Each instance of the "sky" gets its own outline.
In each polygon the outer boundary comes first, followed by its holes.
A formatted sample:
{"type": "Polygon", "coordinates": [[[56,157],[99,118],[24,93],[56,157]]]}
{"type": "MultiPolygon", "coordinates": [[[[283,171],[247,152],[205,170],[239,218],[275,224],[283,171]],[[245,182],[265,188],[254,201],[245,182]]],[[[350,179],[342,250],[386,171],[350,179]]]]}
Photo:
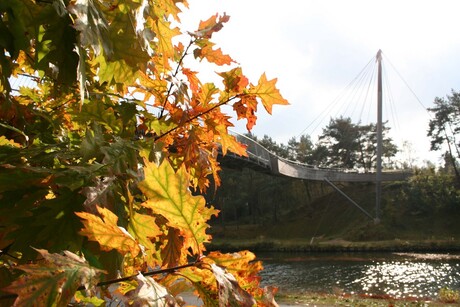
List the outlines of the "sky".
{"type": "MultiPolygon", "coordinates": [[[[460,90],[460,17],[460,1],[452,0],[427,1],[395,0],[378,1],[372,0],[277,0],[189,0],[189,9],[185,9],[181,17],[182,24],[191,31],[196,29],[200,20],[205,20],[217,13],[230,15],[230,20],[221,31],[213,36],[213,41],[242,66],[244,74],[255,84],[262,73],[266,73],[268,79],[278,78],[277,87],[290,106],[275,106],[271,117],[261,107],[258,112],[258,121],[252,132],[257,136],[270,135],[276,142],[286,144],[290,138],[308,134],[316,141],[316,137],[329,122],[330,118],[351,117],[355,123],[375,122],[376,115],[372,115],[370,109],[356,115],[346,108],[346,88],[373,59],[380,48],[383,52],[384,78],[384,94],[383,119],[388,121],[394,142],[401,148],[404,141],[411,144],[411,158],[420,163],[426,160],[439,164],[441,152],[429,152],[430,142],[426,135],[430,116],[425,107],[432,107],[435,97],[446,97],[452,90],[460,90]]],[[[242,133],[246,132],[245,123],[238,121],[232,130],[242,133]]],[[[405,152],[401,158],[406,160],[409,153],[405,152]]]]}

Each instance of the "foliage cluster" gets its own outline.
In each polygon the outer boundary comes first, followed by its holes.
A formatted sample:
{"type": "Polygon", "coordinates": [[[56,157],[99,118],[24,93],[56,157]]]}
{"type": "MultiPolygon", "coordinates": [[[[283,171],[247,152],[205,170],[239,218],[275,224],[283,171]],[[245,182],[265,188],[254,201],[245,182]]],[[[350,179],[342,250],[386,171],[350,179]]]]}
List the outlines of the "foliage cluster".
{"type": "Polygon", "coordinates": [[[445,154],[446,163],[454,172],[456,176],[457,185],[460,185],[460,173],[458,165],[458,159],[460,159],[460,137],[460,93],[453,90],[452,91],[451,95],[447,95],[447,99],[438,97],[435,98],[434,103],[434,107],[427,109],[434,114],[429,123],[428,135],[431,139],[431,150],[439,150],[443,148],[443,144],[447,146],[447,150],[445,154]]]}
{"type": "Polygon", "coordinates": [[[246,251],[231,254],[207,253],[205,246],[212,238],[207,232],[209,219],[219,213],[199,193],[207,190],[212,180],[219,187],[219,164],[216,159],[219,152],[245,155],[245,149],[228,131],[230,116],[222,112],[223,105],[231,105],[238,119],[246,120],[248,130],[255,124],[257,107],[261,105],[271,114],[273,104],[287,104],[276,87],[276,79],[268,80],[264,73],[254,85],[245,77],[241,67],[212,42],[212,38],[230,18],[226,15],[215,15],[200,23],[196,31],[188,32],[180,28],[180,14],[187,6],[186,0],[124,0],[107,2],[98,0],[0,1],[0,238],[1,258],[0,277],[3,296],[7,292],[14,294],[16,305],[65,305],[69,303],[104,305],[106,301],[152,305],[180,304],[174,300],[180,292],[190,288],[209,306],[229,306],[274,305],[272,289],[260,289],[258,272],[262,267],[253,254],[246,251]],[[204,81],[186,63],[204,61],[214,64],[222,85],[204,81]],[[12,85],[25,79],[34,80],[33,85],[16,88],[12,85]],[[109,287],[95,287],[101,279],[105,285],[118,276],[117,283],[109,287]]]}

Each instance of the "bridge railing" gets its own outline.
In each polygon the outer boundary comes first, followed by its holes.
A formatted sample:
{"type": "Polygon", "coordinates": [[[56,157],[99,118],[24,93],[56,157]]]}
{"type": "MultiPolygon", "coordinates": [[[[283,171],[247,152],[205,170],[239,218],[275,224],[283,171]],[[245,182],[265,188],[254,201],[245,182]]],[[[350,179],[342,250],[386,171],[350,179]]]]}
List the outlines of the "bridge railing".
{"type": "Polygon", "coordinates": [[[271,169],[271,161],[270,157],[274,155],[274,154],[251,138],[241,134],[230,131],[230,134],[236,137],[237,141],[245,145],[246,145],[247,149],[248,159],[258,164],[271,169]]]}
{"type": "MultiPolygon", "coordinates": [[[[236,157],[239,159],[246,159],[253,163],[260,165],[274,173],[296,178],[315,180],[320,180],[329,179],[332,181],[375,181],[375,172],[363,170],[336,168],[331,168],[319,167],[279,157],[257,142],[249,137],[233,132],[229,133],[236,137],[237,141],[247,146],[248,157],[236,157]]],[[[412,171],[407,170],[397,171],[385,171],[382,175],[382,180],[387,181],[404,180],[411,175],[412,171]]]]}

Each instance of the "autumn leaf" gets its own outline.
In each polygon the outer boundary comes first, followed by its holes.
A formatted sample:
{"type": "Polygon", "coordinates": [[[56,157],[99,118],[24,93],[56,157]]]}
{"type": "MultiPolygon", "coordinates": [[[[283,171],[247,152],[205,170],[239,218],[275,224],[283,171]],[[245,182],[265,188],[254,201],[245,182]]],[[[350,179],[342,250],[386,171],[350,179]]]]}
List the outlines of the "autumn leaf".
{"type": "Polygon", "coordinates": [[[233,275],[227,272],[221,267],[215,264],[211,264],[211,268],[214,275],[218,284],[219,302],[219,306],[223,307],[226,306],[245,306],[250,307],[254,306],[256,302],[252,296],[241,288],[238,284],[238,282],[233,275]]]}
{"type": "Polygon", "coordinates": [[[229,21],[230,17],[224,13],[224,15],[220,16],[217,14],[213,16],[211,16],[208,20],[200,22],[198,30],[194,33],[192,33],[198,37],[205,38],[211,38],[212,34],[219,31],[223,28],[223,24],[229,21]]]}
{"type": "Polygon", "coordinates": [[[151,209],[156,213],[160,214],[168,220],[168,225],[178,229],[185,240],[185,246],[190,246],[194,254],[199,255],[205,249],[203,243],[208,242],[210,238],[206,233],[206,229],[210,226],[206,223],[212,215],[216,215],[218,211],[213,208],[206,207],[206,203],[204,197],[200,196],[193,196],[188,188],[189,186],[189,177],[183,166],[176,173],[166,160],[159,166],[149,162],[145,163],[144,173],[145,179],[139,183],[139,187],[144,194],[149,199],[141,205],[151,209]]]}
{"type": "Polygon", "coordinates": [[[255,114],[257,110],[257,101],[255,95],[242,95],[240,101],[233,104],[233,108],[237,114],[237,119],[246,119],[247,121],[246,127],[249,132],[256,123],[257,117],[255,114]]]}
{"type": "Polygon", "coordinates": [[[206,40],[201,40],[197,41],[197,45],[201,45],[201,48],[195,49],[194,54],[195,58],[206,59],[208,62],[217,64],[218,65],[230,65],[233,61],[229,55],[223,54],[221,48],[214,49],[214,44],[206,40]]]}
{"type": "Polygon", "coordinates": [[[18,266],[18,268],[26,273],[3,290],[17,294],[18,296],[15,302],[15,306],[66,306],[70,301],[79,287],[83,285],[85,289],[89,289],[93,287],[97,284],[99,275],[104,272],[88,265],[84,257],[81,257],[68,251],[64,251],[64,255],[56,254],[49,254],[46,250],[36,249],[44,259],[44,262],[40,264],[30,264],[18,266]]]}
{"type": "Polygon", "coordinates": [[[242,91],[248,86],[249,82],[247,78],[243,74],[241,67],[237,67],[229,71],[218,73],[218,75],[222,77],[225,88],[225,91],[229,93],[238,93],[242,91]]]}
{"type": "Polygon", "coordinates": [[[130,252],[133,257],[137,256],[141,250],[140,246],[136,241],[123,227],[117,226],[118,217],[108,209],[96,206],[96,208],[101,217],[85,212],[75,212],[76,215],[83,219],[84,228],[80,232],[81,235],[87,236],[89,240],[98,242],[100,245],[102,250],[109,251],[115,249],[123,255],[130,252]]]}
{"type": "Polygon", "coordinates": [[[153,30],[156,34],[159,40],[158,45],[158,53],[162,56],[163,60],[163,64],[165,68],[169,67],[168,59],[173,58],[174,54],[174,48],[172,43],[172,39],[176,36],[180,34],[179,28],[172,28],[170,23],[161,18],[153,23],[153,30]]]}
{"type": "Polygon", "coordinates": [[[162,232],[156,223],[156,220],[154,216],[134,212],[132,216],[129,224],[127,229],[130,234],[145,248],[146,261],[149,266],[153,267],[159,264],[159,253],[152,242],[153,239],[159,238],[162,232]]]}
{"type": "Polygon", "coordinates": [[[74,26],[80,34],[80,44],[83,46],[91,46],[97,55],[101,53],[101,45],[106,55],[111,55],[112,51],[111,46],[111,42],[108,38],[108,22],[97,6],[98,1],[80,0],[74,0],[66,7],[70,13],[75,15],[75,21],[74,26]]]}
{"type": "Polygon", "coordinates": [[[266,77],[265,72],[260,78],[257,86],[251,85],[249,91],[249,93],[254,95],[260,98],[264,107],[269,114],[273,113],[272,112],[272,107],[274,104],[285,105],[289,104],[287,100],[282,97],[275,85],[276,85],[277,80],[276,78],[268,81],[266,77]]]}
{"type": "Polygon", "coordinates": [[[132,279],[139,285],[133,290],[128,291],[122,295],[117,295],[126,306],[131,306],[134,302],[134,306],[176,306],[174,297],[168,293],[167,289],[158,283],[151,277],[145,277],[140,273],[132,279]]]}
{"type": "Polygon", "coordinates": [[[222,154],[225,155],[227,154],[227,150],[229,150],[237,155],[247,157],[246,147],[247,146],[237,141],[235,136],[229,134],[226,128],[219,126],[217,128],[220,133],[219,134],[216,138],[219,143],[221,144],[222,148],[222,154]]]}
{"type": "Polygon", "coordinates": [[[178,230],[174,228],[169,227],[165,245],[161,252],[162,257],[163,261],[162,267],[168,268],[177,266],[181,263],[183,243],[183,238],[178,230]]]}

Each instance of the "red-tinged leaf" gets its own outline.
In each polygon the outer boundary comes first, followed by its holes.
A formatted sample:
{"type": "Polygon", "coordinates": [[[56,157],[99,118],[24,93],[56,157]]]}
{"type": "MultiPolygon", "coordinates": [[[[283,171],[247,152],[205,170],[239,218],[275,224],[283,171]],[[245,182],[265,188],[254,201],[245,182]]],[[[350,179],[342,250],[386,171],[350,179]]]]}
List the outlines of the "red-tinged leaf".
{"type": "Polygon", "coordinates": [[[238,67],[226,72],[217,73],[223,78],[223,82],[225,87],[225,91],[229,93],[239,93],[245,89],[248,86],[249,82],[247,78],[243,75],[241,67],[238,67]]]}
{"type": "Polygon", "coordinates": [[[211,264],[211,268],[218,284],[219,306],[246,306],[251,307],[255,305],[256,303],[255,299],[247,292],[242,289],[238,284],[238,282],[233,275],[227,272],[222,268],[215,264],[211,264]]]}
{"type": "Polygon", "coordinates": [[[37,264],[32,264],[22,265],[17,268],[27,273],[17,279],[9,286],[3,290],[14,293],[18,295],[14,305],[17,306],[66,306],[70,301],[79,287],[84,286],[87,290],[93,287],[97,284],[99,275],[104,272],[88,265],[84,257],[80,257],[68,251],[64,251],[64,255],[56,254],[50,254],[45,250],[36,249],[44,259],[44,262],[37,264]]]}
{"type": "Polygon", "coordinates": [[[166,238],[166,244],[162,250],[161,253],[163,261],[162,267],[168,268],[177,266],[181,263],[181,259],[183,255],[182,250],[184,243],[183,237],[180,235],[180,231],[174,228],[170,227],[166,238]]]}
{"type": "Polygon", "coordinates": [[[183,68],[182,71],[185,76],[187,76],[188,82],[189,80],[190,88],[193,93],[197,93],[199,88],[200,82],[200,81],[197,76],[197,72],[191,70],[187,68],[183,68]]]}
{"type": "Polygon", "coordinates": [[[206,234],[206,230],[209,226],[206,222],[210,219],[212,215],[216,215],[218,211],[213,208],[206,207],[206,203],[204,197],[200,196],[193,196],[189,189],[189,177],[183,166],[175,173],[169,162],[165,160],[159,167],[155,163],[146,162],[144,170],[145,180],[139,183],[139,187],[148,200],[142,204],[145,207],[152,209],[155,213],[160,214],[168,220],[167,224],[171,227],[177,228],[184,238],[186,247],[190,247],[195,255],[199,255],[205,249],[203,243],[208,242],[211,237],[206,234]]]}
{"type": "Polygon", "coordinates": [[[272,107],[274,104],[285,105],[289,104],[287,100],[282,97],[279,91],[276,87],[277,78],[268,81],[266,77],[265,72],[260,78],[257,86],[250,85],[249,93],[254,95],[260,98],[267,112],[270,114],[272,113],[272,107]]]}
{"type": "Polygon", "coordinates": [[[208,256],[202,260],[208,263],[214,263],[224,268],[236,278],[239,284],[243,289],[247,289],[255,297],[259,297],[263,295],[262,291],[259,287],[260,281],[259,273],[263,268],[261,261],[255,261],[255,255],[249,251],[239,251],[241,252],[230,253],[212,252],[207,255],[208,256]]]}
{"type": "Polygon", "coordinates": [[[240,101],[236,102],[233,106],[233,107],[237,114],[237,119],[241,119],[245,118],[247,121],[246,128],[250,131],[256,123],[257,117],[255,114],[257,110],[257,103],[256,96],[254,95],[243,95],[240,101]]]}
{"type": "Polygon", "coordinates": [[[198,31],[194,33],[197,37],[206,38],[211,38],[212,34],[219,31],[223,28],[223,24],[229,21],[230,17],[224,13],[223,17],[218,15],[218,14],[215,15],[210,17],[209,19],[205,21],[201,21],[199,27],[198,31]]]}
{"type": "Polygon", "coordinates": [[[123,255],[130,252],[133,257],[137,256],[141,250],[140,246],[132,236],[123,228],[117,225],[118,217],[108,209],[96,206],[97,210],[101,217],[85,212],[75,212],[76,215],[83,219],[84,228],[80,232],[81,235],[87,236],[89,240],[98,242],[100,245],[102,250],[109,251],[115,249],[123,255]]]}

